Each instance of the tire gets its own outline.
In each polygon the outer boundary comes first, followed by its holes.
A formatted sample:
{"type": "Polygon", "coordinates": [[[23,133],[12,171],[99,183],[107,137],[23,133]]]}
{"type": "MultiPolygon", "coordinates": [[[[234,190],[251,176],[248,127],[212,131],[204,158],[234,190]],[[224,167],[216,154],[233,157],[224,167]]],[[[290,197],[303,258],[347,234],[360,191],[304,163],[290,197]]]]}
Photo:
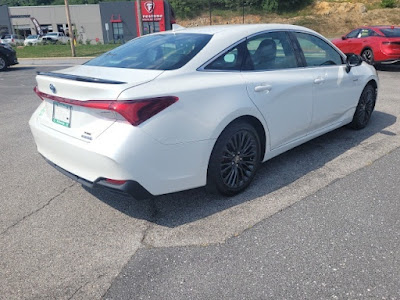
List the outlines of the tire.
{"type": "Polygon", "coordinates": [[[231,124],[224,130],[218,138],[211,155],[208,168],[207,181],[207,189],[212,192],[218,192],[227,196],[233,196],[245,190],[252,181],[261,162],[261,146],[260,139],[254,127],[247,122],[239,121],[231,124]]]}
{"type": "Polygon", "coordinates": [[[1,54],[0,57],[0,71],[3,71],[7,69],[7,63],[5,59],[1,54]]]}
{"type": "Polygon", "coordinates": [[[361,57],[364,58],[362,59],[368,63],[368,64],[373,65],[375,64],[374,59],[374,55],[372,50],[370,49],[366,49],[361,53],[361,57]]]}
{"type": "Polygon", "coordinates": [[[347,126],[354,129],[360,129],[365,128],[369,121],[372,113],[374,109],[376,100],[376,91],[374,87],[369,83],[364,89],[361,95],[353,117],[352,122],[347,126]]]}

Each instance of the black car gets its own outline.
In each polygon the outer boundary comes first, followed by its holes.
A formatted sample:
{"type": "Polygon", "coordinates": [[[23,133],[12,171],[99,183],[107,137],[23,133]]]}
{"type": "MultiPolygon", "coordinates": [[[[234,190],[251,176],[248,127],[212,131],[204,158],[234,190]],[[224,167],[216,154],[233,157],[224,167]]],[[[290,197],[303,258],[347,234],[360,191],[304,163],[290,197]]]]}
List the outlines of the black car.
{"type": "Polygon", "coordinates": [[[0,71],[4,71],[7,67],[13,65],[18,64],[17,55],[16,57],[16,52],[10,45],[2,43],[0,43],[0,71]]]}

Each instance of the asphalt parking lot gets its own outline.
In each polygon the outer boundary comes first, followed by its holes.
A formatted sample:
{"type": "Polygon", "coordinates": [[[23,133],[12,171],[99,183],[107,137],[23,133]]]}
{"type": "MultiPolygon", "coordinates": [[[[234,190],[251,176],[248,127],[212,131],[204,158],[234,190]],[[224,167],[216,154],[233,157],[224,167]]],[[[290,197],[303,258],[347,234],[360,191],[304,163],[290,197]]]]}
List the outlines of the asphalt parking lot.
{"type": "MultiPolygon", "coordinates": [[[[55,71],[69,62],[49,62],[23,63],[0,74],[0,165],[2,172],[0,187],[0,299],[98,299],[106,294],[114,280],[138,250],[184,246],[208,249],[235,239],[259,223],[363,168],[367,167],[400,147],[398,116],[400,116],[399,97],[400,68],[389,68],[379,72],[380,81],[380,91],[375,111],[368,127],[360,132],[341,128],[294,149],[264,164],[250,189],[238,196],[229,198],[207,194],[202,188],[164,196],[152,200],[140,201],[106,192],[86,189],[61,174],[45,163],[36,150],[28,125],[29,117],[41,101],[32,91],[36,71],[55,71]]],[[[274,227],[273,218],[267,223],[274,227]]]]}

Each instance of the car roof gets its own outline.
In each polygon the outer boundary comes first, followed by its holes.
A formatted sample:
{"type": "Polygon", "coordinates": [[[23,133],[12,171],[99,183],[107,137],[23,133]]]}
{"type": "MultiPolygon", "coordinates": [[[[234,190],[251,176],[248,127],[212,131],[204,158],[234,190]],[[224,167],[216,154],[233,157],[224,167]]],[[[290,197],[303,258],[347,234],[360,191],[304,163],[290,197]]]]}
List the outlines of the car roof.
{"type": "Polygon", "coordinates": [[[399,26],[389,25],[376,25],[372,26],[368,26],[372,28],[383,29],[399,28],[400,28],[399,26]]]}
{"type": "Polygon", "coordinates": [[[181,68],[182,71],[186,69],[191,69],[203,64],[208,60],[234,44],[246,38],[246,37],[265,32],[278,30],[289,31],[295,31],[306,32],[310,34],[314,34],[323,38],[328,42],[328,40],[312,30],[301,26],[286,24],[237,24],[235,25],[219,25],[199,27],[184,28],[180,28],[176,30],[168,31],[155,34],[207,34],[212,35],[210,42],[190,61],[186,65],[181,68]]]}
{"type": "Polygon", "coordinates": [[[375,25],[371,26],[361,26],[352,30],[353,31],[359,29],[373,29],[377,30],[384,29],[389,29],[400,28],[400,26],[384,25],[375,25]]]}
{"type": "Polygon", "coordinates": [[[218,25],[208,26],[194,27],[179,29],[172,32],[176,32],[195,33],[217,35],[222,34],[224,35],[229,34],[234,34],[236,37],[241,35],[246,36],[257,33],[262,31],[277,30],[297,30],[313,32],[312,30],[304,27],[294,25],[286,24],[233,24],[231,25],[218,25]]]}

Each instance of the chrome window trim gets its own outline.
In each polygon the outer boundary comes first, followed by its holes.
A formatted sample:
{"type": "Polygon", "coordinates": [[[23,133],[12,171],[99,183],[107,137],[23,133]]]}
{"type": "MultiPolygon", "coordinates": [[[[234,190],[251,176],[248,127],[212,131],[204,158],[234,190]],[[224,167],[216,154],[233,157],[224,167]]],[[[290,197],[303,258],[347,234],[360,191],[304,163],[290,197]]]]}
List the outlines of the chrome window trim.
{"type": "Polygon", "coordinates": [[[217,54],[197,68],[196,71],[205,72],[226,72],[230,73],[245,72],[264,72],[284,70],[299,69],[303,69],[323,67],[334,67],[346,65],[347,57],[342,53],[337,51],[336,47],[332,47],[332,42],[325,38],[317,35],[312,32],[310,32],[298,29],[275,29],[271,30],[267,30],[254,33],[246,37],[241,39],[235,43],[221,51],[217,54]],[[289,68],[273,70],[219,70],[205,69],[207,66],[222,55],[223,53],[228,52],[235,47],[243,42],[256,36],[268,33],[272,33],[274,32],[285,32],[301,33],[311,35],[323,41],[335,51],[339,55],[343,58],[343,63],[340,65],[315,66],[308,66],[293,68],[289,68]]]}

